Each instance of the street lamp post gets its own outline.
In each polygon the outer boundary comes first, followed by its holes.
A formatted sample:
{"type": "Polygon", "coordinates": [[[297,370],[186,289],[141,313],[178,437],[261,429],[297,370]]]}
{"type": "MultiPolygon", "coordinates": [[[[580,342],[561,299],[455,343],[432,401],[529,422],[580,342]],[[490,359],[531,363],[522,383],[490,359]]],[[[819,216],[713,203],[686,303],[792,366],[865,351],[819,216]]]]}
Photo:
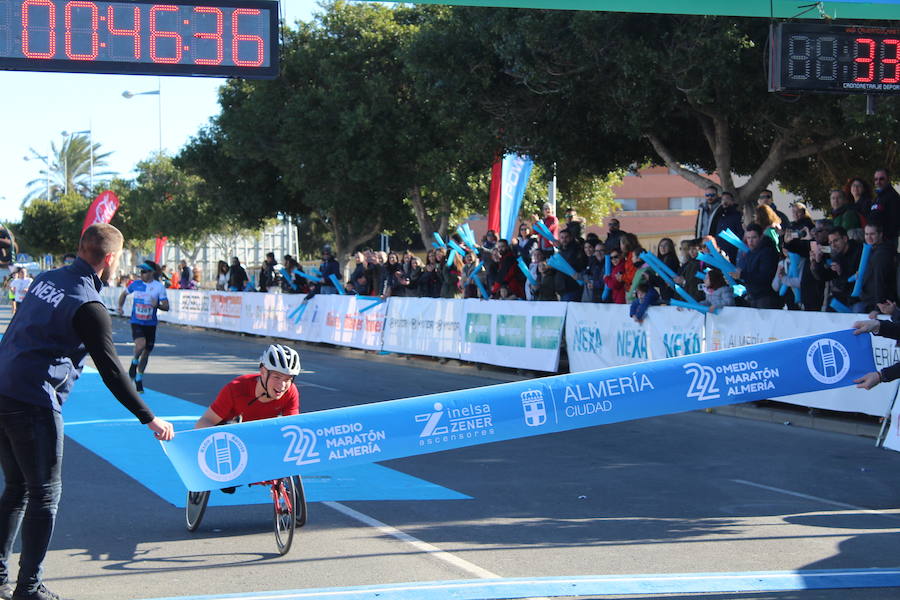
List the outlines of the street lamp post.
{"type": "Polygon", "coordinates": [[[61,135],[69,137],[79,134],[89,134],[90,154],[90,175],[89,177],[90,193],[93,194],[94,170],[94,156],[93,147],[92,128],[92,124],[89,124],[89,130],[71,131],[73,132],[62,131],[61,135]]]}
{"type": "Polygon", "coordinates": [[[158,78],[158,86],[156,90],[153,90],[133,93],[129,91],[123,91],[122,96],[127,99],[130,99],[136,96],[149,95],[156,95],[158,100],[158,113],[159,155],[162,156],[162,125],[161,94],[161,78],[158,78]]]}

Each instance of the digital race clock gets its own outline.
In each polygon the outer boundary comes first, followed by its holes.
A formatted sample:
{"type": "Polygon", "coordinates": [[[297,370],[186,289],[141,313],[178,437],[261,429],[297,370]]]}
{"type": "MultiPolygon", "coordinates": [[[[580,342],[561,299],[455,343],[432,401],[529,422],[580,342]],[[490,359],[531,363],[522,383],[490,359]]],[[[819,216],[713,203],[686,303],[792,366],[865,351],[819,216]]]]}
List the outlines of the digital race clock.
{"type": "Polygon", "coordinates": [[[278,2],[263,0],[201,2],[180,0],[164,3],[138,2],[111,2],[84,0],[0,0],[0,69],[70,72],[228,76],[248,78],[274,78],[278,71],[278,2]]]}
{"type": "Polygon", "coordinates": [[[769,90],[881,94],[900,92],[900,28],[893,28],[847,25],[830,25],[807,23],[785,23],[771,26],[770,40],[769,90]]]}

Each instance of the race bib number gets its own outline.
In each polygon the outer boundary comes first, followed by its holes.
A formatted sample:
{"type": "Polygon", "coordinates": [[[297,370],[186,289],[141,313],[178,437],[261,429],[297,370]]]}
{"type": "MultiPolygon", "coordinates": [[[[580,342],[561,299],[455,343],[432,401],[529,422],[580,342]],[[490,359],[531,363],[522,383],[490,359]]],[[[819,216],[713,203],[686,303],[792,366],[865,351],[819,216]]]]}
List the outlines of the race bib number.
{"type": "Polygon", "coordinates": [[[141,303],[136,303],[134,306],[134,313],[136,318],[140,320],[148,320],[152,319],[153,313],[153,306],[149,304],[141,303]]]}

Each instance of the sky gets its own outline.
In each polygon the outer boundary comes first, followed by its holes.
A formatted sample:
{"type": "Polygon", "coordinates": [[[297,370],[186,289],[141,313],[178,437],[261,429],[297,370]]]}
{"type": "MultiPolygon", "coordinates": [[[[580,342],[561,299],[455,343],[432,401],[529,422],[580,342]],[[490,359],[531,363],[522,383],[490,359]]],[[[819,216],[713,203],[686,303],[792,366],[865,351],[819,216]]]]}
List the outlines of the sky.
{"type": "MultiPolygon", "coordinates": [[[[0,71],[0,121],[3,125],[0,140],[0,221],[18,221],[21,217],[20,205],[29,190],[27,182],[40,178],[42,160],[23,160],[34,149],[38,154],[48,155],[52,141],[59,147],[63,140],[62,132],[92,130],[94,143],[100,143],[100,152],[111,152],[106,169],[126,178],[134,177],[134,165],[158,152],[161,125],[163,151],[173,156],[218,112],[217,91],[225,80],[220,78],[105,75],[0,71]],[[156,91],[158,84],[162,94],[123,98],[122,92],[156,91]],[[159,116],[158,97],[161,101],[161,120],[159,116]]],[[[281,9],[287,22],[308,21],[319,8],[316,0],[282,0],[281,9]]]]}

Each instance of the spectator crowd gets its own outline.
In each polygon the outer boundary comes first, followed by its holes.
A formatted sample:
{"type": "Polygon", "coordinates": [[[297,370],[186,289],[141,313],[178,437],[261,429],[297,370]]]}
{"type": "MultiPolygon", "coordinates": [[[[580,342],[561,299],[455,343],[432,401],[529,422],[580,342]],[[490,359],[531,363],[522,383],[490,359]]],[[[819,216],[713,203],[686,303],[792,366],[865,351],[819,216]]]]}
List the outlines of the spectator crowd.
{"type": "MultiPolygon", "coordinates": [[[[687,294],[696,304],[716,309],[728,306],[815,311],[892,312],[898,297],[898,234],[900,230],[900,197],[891,184],[888,170],[878,169],[871,184],[861,177],[851,178],[843,188],[830,190],[828,218],[814,220],[803,202],[791,203],[788,216],[775,206],[770,189],[760,193],[750,219],[731,194],[712,185],[706,189],[699,209],[693,238],[676,242],[662,237],[650,259],[637,236],[622,230],[616,217],[609,220],[605,239],[587,230],[585,220],[569,207],[561,223],[548,203],[541,214],[521,223],[511,239],[501,239],[490,229],[477,244],[455,232],[445,245],[437,244],[421,258],[410,250],[400,252],[359,249],[344,272],[328,245],[323,248],[318,268],[303,266],[289,254],[278,261],[271,251],[260,267],[247,270],[236,257],[219,262],[215,281],[218,290],[319,294],[345,293],[386,297],[470,298],[631,304],[631,316],[642,321],[648,306],[681,302],[687,294]],[[860,282],[856,282],[864,247],[871,247],[860,282]],[[674,278],[657,272],[660,261],[674,278]]],[[[176,274],[163,274],[173,287],[192,289],[199,281],[199,274],[182,261],[176,274]]]]}

